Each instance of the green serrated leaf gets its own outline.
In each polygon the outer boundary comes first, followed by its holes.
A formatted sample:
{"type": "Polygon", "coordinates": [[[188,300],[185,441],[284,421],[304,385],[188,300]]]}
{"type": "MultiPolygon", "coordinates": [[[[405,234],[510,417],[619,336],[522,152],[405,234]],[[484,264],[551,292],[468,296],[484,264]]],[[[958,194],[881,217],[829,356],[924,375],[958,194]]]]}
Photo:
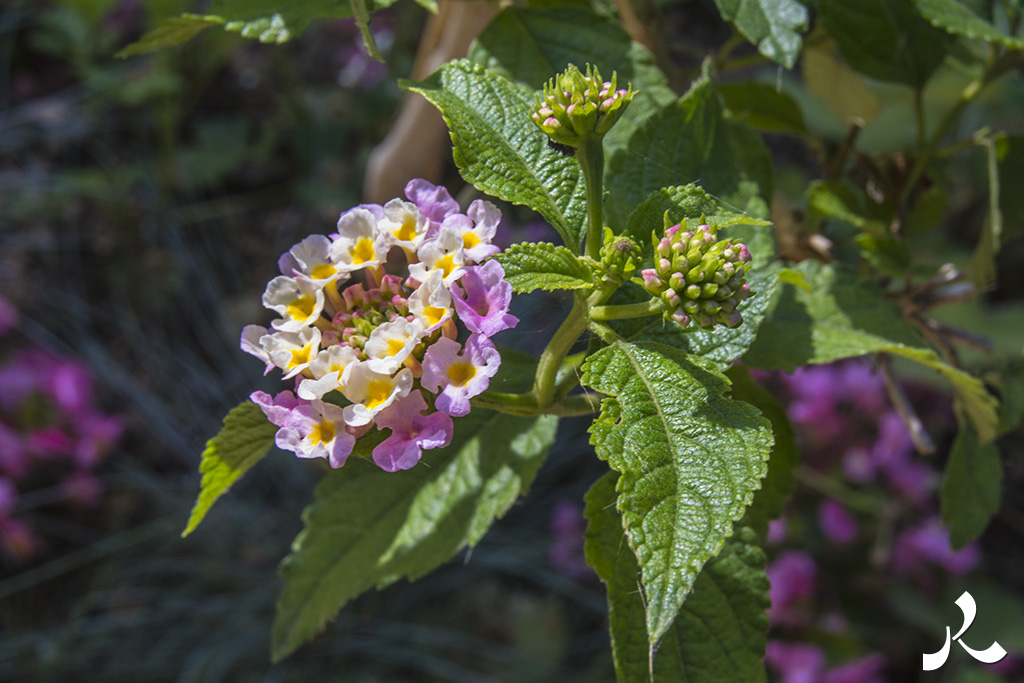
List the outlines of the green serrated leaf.
{"type": "Polygon", "coordinates": [[[585,361],[582,383],[608,396],[602,403],[601,414],[591,428],[591,441],[600,457],[620,474],[617,502],[630,544],[638,556],[647,612],[646,623],[650,644],[656,643],[670,627],[703,564],[719,551],[732,530],[732,523],[742,515],[764,475],[772,441],[770,425],[753,407],[724,397],[729,383],[712,362],[660,344],[617,342],[600,350],[585,361]]]}
{"type": "Polygon", "coordinates": [[[916,11],[913,0],[818,0],[815,4],[821,24],[835,41],[843,57],[853,69],[878,80],[899,82],[914,87],[922,87],[932,73],[944,59],[952,40],[949,34],[931,25],[916,11]]]}
{"type": "Polygon", "coordinates": [[[365,0],[350,0],[350,5],[353,17],[360,32],[363,42],[364,48],[371,57],[379,62],[384,62],[384,59],[379,50],[370,28],[370,13],[365,0]]]}
{"type": "Polygon", "coordinates": [[[950,33],[1001,45],[1014,49],[1024,49],[1024,39],[1007,34],[957,0],[914,0],[917,9],[931,24],[950,33]]]}
{"type": "MultiPolygon", "coordinates": [[[[763,320],[778,284],[775,267],[750,271],[747,280],[755,294],[740,304],[737,309],[743,317],[743,323],[734,329],[720,326],[707,330],[693,326],[685,329],[658,316],[611,322],[611,327],[626,341],[651,341],[661,343],[716,362],[724,370],[737,359],[743,356],[755,338],[758,328],[763,320]]],[[[612,298],[611,303],[631,303],[649,298],[647,292],[624,288],[612,298]]]]}
{"type": "Polygon", "coordinates": [[[609,210],[624,216],[660,188],[698,182],[704,190],[727,206],[731,203],[747,203],[749,183],[755,183],[766,206],[772,191],[772,176],[770,156],[759,137],[746,123],[725,117],[709,72],[705,72],[682,98],[650,113],[649,117],[631,136],[627,145],[610,153],[608,163],[609,210]]]}
{"type": "Polygon", "coordinates": [[[981,445],[976,432],[969,423],[963,423],[954,443],[946,468],[940,493],[941,513],[943,521],[950,529],[950,544],[956,550],[961,549],[982,532],[999,507],[1002,485],[1002,468],[998,447],[992,443],[981,445]]]}
{"type": "Polygon", "coordinates": [[[795,488],[795,468],[799,460],[799,455],[792,426],[785,410],[770,392],[753,380],[747,368],[742,365],[733,365],[726,374],[732,383],[732,398],[753,405],[771,422],[775,441],[768,465],[768,472],[742,520],[743,524],[754,529],[762,539],[766,537],[769,522],[781,515],[795,488]]]}
{"type": "Polygon", "coordinates": [[[317,487],[316,500],[304,513],[305,529],[295,541],[292,553],[282,562],[280,571],[286,585],[278,601],[272,644],[274,660],[282,658],[316,635],[347,601],[373,587],[381,588],[401,578],[415,579],[438,567],[462,547],[475,545],[496,518],[502,516],[531,483],[553,439],[558,419],[554,417],[522,418],[476,409],[469,416],[456,420],[453,444],[440,451],[428,451],[421,464],[407,471],[387,473],[361,460],[350,461],[343,469],[331,471],[317,487]]]}
{"type": "Polygon", "coordinates": [[[793,68],[802,44],[800,33],[806,30],[808,21],[808,13],[806,7],[796,0],[715,0],[723,19],[732,23],[740,33],[756,46],[761,54],[787,68],[793,68]]]}
{"type": "Polygon", "coordinates": [[[750,82],[721,84],[719,89],[729,111],[746,119],[753,127],[763,131],[785,133],[800,135],[807,133],[807,126],[798,104],[790,95],[770,85],[749,81],[750,82]]]}
{"type": "Polygon", "coordinates": [[[215,18],[211,18],[188,16],[165,18],[152,30],[143,35],[139,40],[127,46],[114,55],[115,57],[124,58],[186,43],[205,29],[223,23],[215,18]]]}
{"type": "Polygon", "coordinates": [[[273,445],[277,427],[268,422],[260,407],[250,401],[246,401],[231,410],[224,419],[221,431],[207,442],[200,465],[201,478],[201,489],[182,537],[187,536],[197,527],[216,500],[222,495],[243,475],[265,456],[273,445]]]}
{"type": "Polygon", "coordinates": [[[841,359],[882,352],[906,358],[935,370],[951,382],[984,444],[996,436],[998,425],[998,403],[980,380],[943,362],[933,350],[926,348],[920,333],[904,319],[898,305],[885,297],[884,292],[870,279],[861,277],[854,268],[840,264],[823,265],[812,261],[803,261],[793,269],[803,273],[811,291],[787,287],[778,289],[754,341],[743,358],[748,364],[760,369],[781,369],[790,373],[799,365],[826,363],[841,359]]]}
{"type": "Polygon", "coordinates": [[[549,147],[546,135],[528,118],[534,102],[534,93],[526,87],[509,81],[465,59],[447,64],[426,80],[419,83],[402,82],[403,87],[421,94],[440,110],[450,130],[454,146],[454,159],[464,178],[480,190],[510,202],[525,205],[537,211],[558,231],[567,246],[576,252],[582,242],[586,223],[585,192],[579,166],[573,158],[564,156],[549,147]]]}
{"type": "Polygon", "coordinates": [[[587,527],[585,549],[587,560],[608,587],[609,621],[616,674],[619,681],[638,681],[704,683],[756,682],[765,680],[763,658],[769,624],[766,616],[768,581],[764,570],[765,558],[752,531],[740,527],[726,543],[721,553],[707,563],[695,581],[693,590],[684,603],[674,624],[670,627],[656,650],[649,646],[646,636],[643,595],[638,582],[639,567],[624,535],[621,518],[614,508],[617,474],[609,473],[594,484],[586,496],[587,527]]]}
{"type": "Polygon", "coordinates": [[[509,80],[522,82],[534,89],[540,89],[548,80],[572,63],[582,69],[585,63],[593,64],[607,79],[616,71],[620,86],[630,83],[641,92],[646,86],[666,85],[667,81],[649,52],[633,42],[621,25],[607,16],[599,15],[587,6],[559,6],[548,8],[512,7],[505,8],[487,27],[470,47],[468,59],[509,80]]]}
{"type": "Polygon", "coordinates": [[[495,257],[505,270],[505,278],[512,286],[514,293],[524,293],[536,290],[585,289],[594,287],[594,269],[565,247],[546,243],[531,243],[525,242],[512,245],[495,257]]]}

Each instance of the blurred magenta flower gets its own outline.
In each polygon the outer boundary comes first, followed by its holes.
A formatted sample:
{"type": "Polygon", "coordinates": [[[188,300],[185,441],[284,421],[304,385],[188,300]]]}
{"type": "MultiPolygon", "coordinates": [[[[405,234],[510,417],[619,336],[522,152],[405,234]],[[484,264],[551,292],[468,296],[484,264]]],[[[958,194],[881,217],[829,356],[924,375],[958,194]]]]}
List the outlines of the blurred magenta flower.
{"type": "Polygon", "coordinates": [[[586,564],[584,553],[584,535],[586,524],[581,505],[576,500],[564,499],[555,504],[550,523],[550,531],[552,539],[548,554],[549,560],[553,566],[568,576],[577,580],[595,577],[594,571],[586,564]]]}
{"type": "Polygon", "coordinates": [[[936,514],[927,519],[919,526],[902,531],[897,537],[894,543],[891,562],[893,571],[901,574],[920,575],[931,565],[941,567],[957,577],[975,568],[980,560],[980,549],[975,541],[957,552],[950,547],[949,532],[936,514]]]}
{"type": "Polygon", "coordinates": [[[16,308],[4,297],[0,296],[0,336],[5,335],[16,327],[18,323],[18,313],[16,308]]]}
{"type": "Polygon", "coordinates": [[[766,649],[765,661],[767,665],[779,673],[779,683],[820,683],[820,677],[825,665],[825,654],[819,647],[807,644],[789,643],[778,641],[768,641],[766,649]]]}
{"type": "Polygon", "coordinates": [[[806,553],[794,550],[789,550],[780,554],[766,569],[770,583],[769,596],[772,601],[767,613],[773,625],[790,626],[804,625],[810,616],[794,608],[803,600],[814,592],[817,569],[815,561],[806,553]]]}
{"type": "Polygon", "coordinates": [[[823,533],[831,542],[841,545],[846,545],[853,541],[858,533],[858,526],[856,521],[843,505],[831,499],[825,499],[819,508],[819,524],[823,533]]]}

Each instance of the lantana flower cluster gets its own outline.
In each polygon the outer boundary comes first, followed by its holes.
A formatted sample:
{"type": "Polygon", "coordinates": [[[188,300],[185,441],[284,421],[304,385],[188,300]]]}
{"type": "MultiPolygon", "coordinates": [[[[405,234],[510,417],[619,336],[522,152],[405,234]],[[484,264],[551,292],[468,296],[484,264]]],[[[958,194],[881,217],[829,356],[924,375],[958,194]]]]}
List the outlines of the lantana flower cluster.
{"type": "Polygon", "coordinates": [[[241,348],[264,361],[268,372],[276,366],[296,387],[272,397],[257,390],[250,397],[278,428],[275,444],[304,458],[324,457],[335,468],[343,466],[358,439],[374,429],[391,432],[372,449],[373,461],[387,472],[411,468],[420,460],[423,450],[446,446],[452,438],[453,418],[470,413],[470,399],[486,390],[501,361],[491,337],[519,322],[508,311],[512,290],[498,261],[486,260],[500,249],[491,243],[502,214],[492,203],[476,199],[464,214],[446,189],[417,178],[405,187],[406,200],[395,198],[383,205],[364,204],[342,213],[333,236],[312,235],[291,248],[277,263],[282,274],[269,282],[263,297],[264,306],[281,316],[268,328],[250,324],[242,331],[241,348]]]}
{"type": "Polygon", "coordinates": [[[752,293],[744,278],[752,266],[750,253],[744,244],[716,239],[716,228],[702,224],[692,231],[677,224],[666,229],[663,238],[654,237],[655,255],[655,267],[641,271],[644,288],[650,293],[661,298],[667,306],[666,317],[670,317],[684,328],[693,322],[706,329],[720,323],[732,329],[742,323],[742,316],[735,308],[752,293]]]}

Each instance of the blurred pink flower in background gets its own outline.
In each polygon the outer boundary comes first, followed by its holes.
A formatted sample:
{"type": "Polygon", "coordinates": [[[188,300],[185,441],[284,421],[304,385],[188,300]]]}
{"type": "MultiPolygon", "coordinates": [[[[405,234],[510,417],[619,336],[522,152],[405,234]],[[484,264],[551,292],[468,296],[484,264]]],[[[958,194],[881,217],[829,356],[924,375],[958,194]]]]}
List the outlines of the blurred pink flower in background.
{"type": "Polygon", "coordinates": [[[810,615],[799,609],[799,604],[814,593],[817,568],[815,561],[806,553],[794,550],[783,551],[766,569],[770,584],[769,596],[771,600],[771,605],[767,612],[772,624],[787,626],[800,626],[807,622],[810,615]]]}
{"type": "MultiPolygon", "coordinates": [[[[16,518],[20,486],[46,487],[56,484],[65,501],[80,506],[96,506],[101,500],[102,488],[93,471],[120,438],[125,426],[123,417],[103,413],[95,406],[93,377],[87,366],[76,360],[57,356],[37,347],[16,349],[0,362],[0,549],[21,561],[29,560],[43,550],[45,544],[27,523],[16,518]]],[[[18,312],[0,296],[0,334],[13,329],[18,312]]]]}
{"type": "Polygon", "coordinates": [[[586,564],[584,553],[584,535],[586,524],[581,505],[575,500],[565,499],[558,502],[553,509],[550,525],[552,538],[548,557],[552,565],[568,576],[577,580],[595,577],[594,571],[586,564]]]}

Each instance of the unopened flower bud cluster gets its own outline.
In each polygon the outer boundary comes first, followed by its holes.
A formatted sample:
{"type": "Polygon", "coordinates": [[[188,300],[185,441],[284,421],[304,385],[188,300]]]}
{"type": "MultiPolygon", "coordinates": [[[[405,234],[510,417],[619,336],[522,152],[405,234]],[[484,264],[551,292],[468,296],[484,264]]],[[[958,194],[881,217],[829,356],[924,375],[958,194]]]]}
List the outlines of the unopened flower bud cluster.
{"type": "Polygon", "coordinates": [[[638,245],[629,237],[624,235],[614,236],[609,228],[605,228],[605,240],[600,253],[600,262],[603,279],[618,282],[622,282],[630,277],[641,260],[641,251],[638,245]]]}
{"type": "Polygon", "coordinates": [[[743,319],[736,306],[751,295],[750,286],[743,281],[751,266],[751,256],[745,245],[727,240],[716,240],[714,228],[702,224],[692,231],[677,225],[665,230],[664,236],[659,239],[655,236],[655,268],[642,270],[643,287],[649,292],[661,298],[667,306],[666,316],[670,317],[683,327],[693,322],[706,329],[721,324],[731,328],[739,325],[743,319]]]}
{"type": "Polygon", "coordinates": [[[532,120],[555,142],[577,148],[585,138],[602,136],[612,127],[622,114],[634,95],[632,89],[618,89],[614,72],[611,81],[604,81],[597,69],[588,64],[586,76],[582,74],[576,66],[570,64],[565,72],[553,78],[544,86],[542,98],[538,97],[534,111],[531,115],[532,120]]]}
{"type": "Polygon", "coordinates": [[[383,205],[361,205],[342,214],[333,236],[312,235],[291,248],[277,263],[282,274],[269,282],[262,303],[280,316],[269,329],[251,324],[242,331],[241,348],[295,381],[295,391],[283,391],[275,397],[256,391],[250,397],[279,428],[275,444],[304,458],[325,457],[333,468],[343,466],[357,439],[374,429],[391,431],[372,451],[373,460],[386,471],[408,469],[418,462],[424,449],[443,447],[452,440],[453,418],[470,412],[470,399],[486,390],[501,361],[490,336],[519,322],[508,311],[512,291],[499,262],[482,262],[500,249],[490,244],[502,214],[487,201],[475,200],[464,215],[446,189],[415,179],[404,188],[408,201],[396,198],[383,205]],[[470,332],[466,342],[460,344],[458,321],[470,332]]]}

